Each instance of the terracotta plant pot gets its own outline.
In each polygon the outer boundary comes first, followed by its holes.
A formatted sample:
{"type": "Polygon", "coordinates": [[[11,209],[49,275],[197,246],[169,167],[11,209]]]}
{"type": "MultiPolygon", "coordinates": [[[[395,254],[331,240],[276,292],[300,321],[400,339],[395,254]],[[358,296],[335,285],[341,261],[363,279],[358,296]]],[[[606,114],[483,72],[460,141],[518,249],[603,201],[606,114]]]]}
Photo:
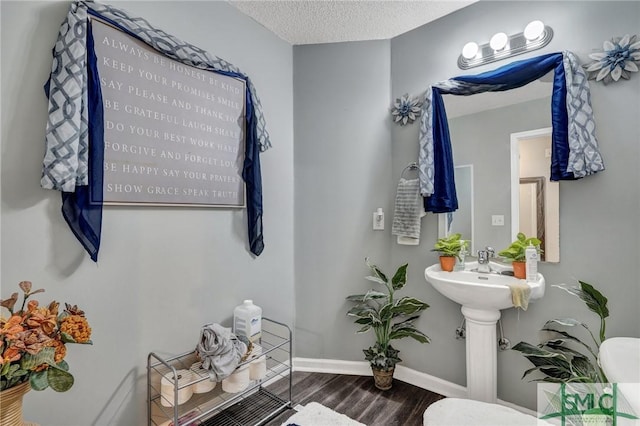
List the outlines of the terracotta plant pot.
{"type": "Polygon", "coordinates": [[[392,386],[393,379],[394,369],[388,370],[388,371],[376,369],[372,367],[373,374],[376,388],[383,390],[389,390],[392,386]]]}
{"type": "Polygon", "coordinates": [[[524,279],[526,278],[526,262],[514,261],[513,260],[512,264],[514,275],[515,278],[524,279]]]}
{"type": "Polygon", "coordinates": [[[441,270],[449,272],[453,271],[454,267],[456,263],[456,258],[452,256],[440,256],[440,260],[441,270]]]}

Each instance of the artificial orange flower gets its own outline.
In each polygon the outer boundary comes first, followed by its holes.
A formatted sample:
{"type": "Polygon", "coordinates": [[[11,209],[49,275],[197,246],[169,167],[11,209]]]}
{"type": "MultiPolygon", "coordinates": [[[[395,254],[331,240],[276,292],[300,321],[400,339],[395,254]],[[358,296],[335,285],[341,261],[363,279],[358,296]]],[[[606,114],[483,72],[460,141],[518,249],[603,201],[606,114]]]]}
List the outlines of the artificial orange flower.
{"type": "Polygon", "coordinates": [[[63,360],[66,355],[67,349],[64,343],[61,341],[57,339],[52,339],[48,344],[48,346],[56,348],[55,349],[55,355],[54,359],[56,364],[57,364],[63,360]]]}
{"type": "Polygon", "coordinates": [[[69,334],[76,342],[81,343],[85,343],[89,342],[91,335],[91,328],[88,323],[88,322],[84,316],[76,315],[70,315],[62,319],[60,326],[60,331],[69,334]]]}
{"type": "Polygon", "coordinates": [[[50,312],[49,308],[41,307],[36,309],[35,309],[27,319],[26,322],[27,326],[31,329],[37,328],[41,328],[47,335],[51,336],[55,330],[57,323],[57,315],[50,312]]]}
{"type": "Polygon", "coordinates": [[[36,300],[30,300],[27,304],[27,311],[30,313],[34,311],[39,306],[39,302],[36,300]]]}
{"type": "Polygon", "coordinates": [[[48,336],[40,329],[30,329],[18,334],[18,339],[13,345],[22,349],[30,354],[35,355],[41,351],[52,339],[48,336]]]}
{"type": "Polygon", "coordinates": [[[58,302],[54,300],[49,304],[48,309],[51,314],[57,317],[58,313],[59,304],[58,302]]]}
{"type": "Polygon", "coordinates": [[[21,324],[23,318],[19,315],[12,315],[9,319],[3,326],[0,330],[0,336],[5,336],[9,340],[13,340],[17,339],[17,334],[25,330],[21,324]]]}
{"type": "Polygon", "coordinates": [[[2,355],[2,362],[3,364],[12,362],[17,361],[21,359],[21,354],[22,350],[19,348],[15,346],[11,346],[6,349],[2,355]]]}

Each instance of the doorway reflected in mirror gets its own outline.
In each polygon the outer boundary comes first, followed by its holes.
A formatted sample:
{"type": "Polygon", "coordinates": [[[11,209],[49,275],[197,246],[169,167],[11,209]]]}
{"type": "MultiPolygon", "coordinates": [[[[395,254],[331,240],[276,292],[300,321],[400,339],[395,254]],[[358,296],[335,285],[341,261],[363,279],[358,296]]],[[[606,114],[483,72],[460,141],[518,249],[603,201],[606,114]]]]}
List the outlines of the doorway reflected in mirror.
{"type": "Polygon", "coordinates": [[[541,260],[547,262],[559,262],[559,182],[550,182],[551,134],[551,127],[511,134],[511,149],[512,177],[511,182],[512,234],[514,238],[519,231],[529,236],[535,236],[542,241],[541,247],[542,251],[541,260]]]}

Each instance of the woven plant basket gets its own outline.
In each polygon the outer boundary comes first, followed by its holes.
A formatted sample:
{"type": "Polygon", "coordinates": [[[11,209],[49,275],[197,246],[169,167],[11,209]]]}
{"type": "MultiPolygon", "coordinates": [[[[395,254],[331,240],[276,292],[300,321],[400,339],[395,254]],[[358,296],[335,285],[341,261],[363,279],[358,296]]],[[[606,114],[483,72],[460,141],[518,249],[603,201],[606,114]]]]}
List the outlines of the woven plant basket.
{"type": "Polygon", "coordinates": [[[386,390],[391,389],[393,380],[394,369],[388,370],[389,371],[380,370],[373,368],[372,369],[376,388],[382,390],[386,390]]]}
{"type": "Polygon", "coordinates": [[[24,423],[22,415],[22,407],[23,397],[31,388],[28,381],[0,392],[0,425],[5,426],[20,426],[35,425],[31,423],[24,423]]]}

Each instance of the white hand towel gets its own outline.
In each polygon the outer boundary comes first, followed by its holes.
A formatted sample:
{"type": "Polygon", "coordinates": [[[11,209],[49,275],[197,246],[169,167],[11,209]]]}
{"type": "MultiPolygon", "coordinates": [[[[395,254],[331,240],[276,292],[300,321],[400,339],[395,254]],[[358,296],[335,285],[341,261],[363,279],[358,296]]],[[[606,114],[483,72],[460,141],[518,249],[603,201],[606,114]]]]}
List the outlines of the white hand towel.
{"type": "Polygon", "coordinates": [[[518,283],[510,283],[509,285],[511,293],[513,306],[517,308],[520,308],[526,311],[528,307],[529,299],[531,292],[531,287],[527,284],[525,280],[518,280],[518,283]]]}
{"type": "Polygon", "coordinates": [[[420,240],[418,239],[420,238],[414,238],[401,236],[397,236],[397,244],[402,245],[411,245],[415,246],[419,245],[420,240]]]}
{"type": "Polygon", "coordinates": [[[409,180],[401,178],[398,184],[396,196],[394,216],[392,227],[392,234],[398,236],[398,243],[416,245],[419,243],[421,218],[424,214],[424,210],[422,206],[422,200],[420,194],[419,179],[413,179],[409,180]]]}

